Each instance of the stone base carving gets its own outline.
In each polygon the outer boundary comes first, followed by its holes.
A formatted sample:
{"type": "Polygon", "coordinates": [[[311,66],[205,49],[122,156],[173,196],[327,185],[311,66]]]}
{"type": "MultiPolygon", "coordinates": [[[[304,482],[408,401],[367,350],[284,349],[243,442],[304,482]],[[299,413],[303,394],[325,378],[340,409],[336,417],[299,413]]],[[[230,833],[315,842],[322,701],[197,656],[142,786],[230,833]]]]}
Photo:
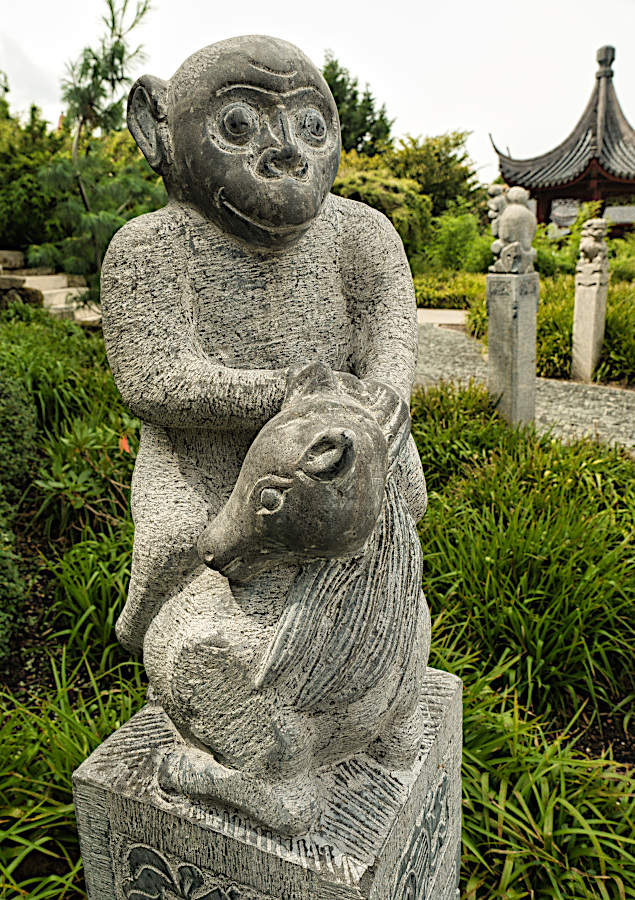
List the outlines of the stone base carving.
{"type": "Polygon", "coordinates": [[[589,284],[581,284],[576,281],[573,332],[572,366],[571,377],[575,380],[590,382],[600,359],[604,339],[608,285],[608,279],[603,283],[589,284]]]}
{"type": "Polygon", "coordinates": [[[488,344],[488,381],[489,393],[496,403],[499,411],[511,425],[526,424],[534,420],[535,414],[536,346],[536,321],[539,296],[539,277],[537,273],[523,275],[503,274],[491,274],[487,276],[488,344]]]}
{"type": "Polygon", "coordinates": [[[413,770],[389,772],[363,754],[319,773],[320,788],[323,793],[323,814],[315,829],[300,837],[284,838],[270,832],[237,812],[164,794],[157,784],[157,758],[176,741],[174,728],[160,706],[151,703],[103,743],[74,773],[75,806],[90,900],[278,900],[457,900],[461,825],[461,751],[462,685],[457,677],[429,668],[423,684],[422,701],[425,723],[419,758],[413,770]]]}

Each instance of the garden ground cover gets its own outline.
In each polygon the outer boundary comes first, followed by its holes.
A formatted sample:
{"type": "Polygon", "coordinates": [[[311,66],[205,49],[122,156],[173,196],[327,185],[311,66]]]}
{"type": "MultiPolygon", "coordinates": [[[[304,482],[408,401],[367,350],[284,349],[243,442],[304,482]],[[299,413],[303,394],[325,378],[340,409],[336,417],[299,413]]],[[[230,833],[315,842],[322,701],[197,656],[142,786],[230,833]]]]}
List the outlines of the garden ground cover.
{"type": "MultiPolygon", "coordinates": [[[[420,527],[425,567],[424,584],[434,622],[431,664],[462,676],[465,686],[464,813],[462,894],[464,898],[568,898],[635,898],[635,750],[632,739],[635,680],[635,462],[623,452],[586,441],[572,444],[509,429],[491,409],[483,389],[442,386],[413,397],[413,430],[428,479],[431,505],[420,527]]],[[[115,641],[113,625],[124,598],[129,571],[132,528],[128,511],[128,488],[138,440],[138,423],[121,404],[107,367],[101,335],[50,319],[46,313],[17,306],[0,317],[0,370],[24,386],[35,403],[38,451],[21,475],[26,493],[12,526],[27,596],[27,611],[10,641],[12,650],[5,663],[0,734],[0,897],[77,898],[85,896],[72,807],[70,772],[109,734],[144,703],[145,677],[141,664],[130,663],[115,641]]]]}

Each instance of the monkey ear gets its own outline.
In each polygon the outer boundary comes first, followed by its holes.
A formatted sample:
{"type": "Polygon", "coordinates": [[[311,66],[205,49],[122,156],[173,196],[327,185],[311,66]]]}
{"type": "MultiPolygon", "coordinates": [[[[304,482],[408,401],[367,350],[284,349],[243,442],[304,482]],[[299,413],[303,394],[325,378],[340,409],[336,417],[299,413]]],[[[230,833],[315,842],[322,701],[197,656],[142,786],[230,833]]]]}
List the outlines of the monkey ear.
{"type": "Polygon", "coordinates": [[[301,470],[311,477],[321,481],[331,481],[342,476],[352,467],[354,460],[354,435],[345,428],[330,428],[321,434],[306,451],[300,463],[301,470]]]}
{"type": "Polygon", "coordinates": [[[149,164],[158,174],[165,175],[172,158],[167,119],[167,82],[150,75],[144,75],[137,80],[131,89],[128,100],[127,113],[128,128],[149,164]]]}

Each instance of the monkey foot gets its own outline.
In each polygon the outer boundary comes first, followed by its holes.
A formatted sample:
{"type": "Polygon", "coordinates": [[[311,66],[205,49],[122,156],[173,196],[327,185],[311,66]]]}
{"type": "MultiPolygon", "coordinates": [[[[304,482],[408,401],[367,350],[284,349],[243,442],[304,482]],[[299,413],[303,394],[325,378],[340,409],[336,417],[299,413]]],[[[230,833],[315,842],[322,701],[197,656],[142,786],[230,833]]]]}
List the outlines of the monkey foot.
{"type": "Polygon", "coordinates": [[[167,793],[181,793],[193,800],[215,802],[241,810],[258,822],[277,832],[290,835],[305,834],[316,823],[320,813],[315,784],[312,777],[307,773],[279,782],[267,782],[220,764],[211,754],[192,748],[169,751],[162,757],[158,772],[159,785],[167,793]]]}

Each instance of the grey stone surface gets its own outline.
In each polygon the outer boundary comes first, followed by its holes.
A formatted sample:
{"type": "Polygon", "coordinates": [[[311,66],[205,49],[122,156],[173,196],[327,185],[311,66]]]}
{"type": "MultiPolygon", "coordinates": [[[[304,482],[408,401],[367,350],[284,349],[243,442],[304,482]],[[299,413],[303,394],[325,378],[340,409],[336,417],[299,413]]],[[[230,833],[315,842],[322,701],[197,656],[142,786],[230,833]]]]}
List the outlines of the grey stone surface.
{"type": "Polygon", "coordinates": [[[167,746],[176,746],[182,740],[160,706],[151,703],[99,747],[74,775],[76,806],[89,897],[104,900],[185,900],[194,897],[221,900],[344,900],[356,898],[371,900],[457,900],[457,863],[460,847],[461,682],[454,676],[430,668],[422,684],[420,746],[416,761],[410,771],[386,770],[365,754],[318,773],[323,806],[319,822],[302,836],[283,837],[242,815],[217,804],[167,796],[157,784],[157,755],[167,746]]]}
{"type": "Polygon", "coordinates": [[[536,324],[539,295],[539,275],[533,273],[521,275],[488,274],[487,279],[488,343],[488,386],[490,395],[501,413],[511,425],[524,424],[533,421],[535,413],[536,349],[536,324]]]}
{"type": "Polygon", "coordinates": [[[21,251],[7,250],[0,250],[0,267],[8,270],[21,269],[24,267],[25,261],[24,255],[21,251]]]}
{"type": "Polygon", "coordinates": [[[533,266],[536,256],[532,244],[537,228],[536,215],[527,207],[530,197],[529,192],[521,187],[507,188],[499,184],[492,184],[489,188],[488,214],[491,220],[492,233],[496,240],[490,245],[496,261],[489,267],[490,272],[506,274],[525,274],[533,272],[533,266]]]}
{"type": "Polygon", "coordinates": [[[608,249],[606,244],[607,224],[606,219],[591,219],[586,222],[583,228],[580,244],[580,258],[576,268],[572,358],[572,379],[589,382],[600,359],[604,337],[609,276],[608,249]]]}
{"type": "MultiPolygon", "coordinates": [[[[562,439],[578,439],[586,436],[635,451],[635,391],[594,384],[589,385],[560,380],[536,378],[536,429],[541,432],[549,431],[562,439]]],[[[427,387],[441,382],[450,381],[466,385],[471,381],[487,384],[487,363],[481,343],[467,335],[430,325],[419,325],[419,355],[415,377],[415,386],[427,387]]]]}
{"type": "Polygon", "coordinates": [[[103,326],[109,361],[122,396],[144,423],[131,492],[135,532],[131,585],[116,633],[131,652],[143,652],[155,703],[147,727],[125,726],[77,777],[78,818],[91,898],[129,895],[151,871],[171,898],[182,875],[217,898],[364,896],[406,899],[413,884],[426,883],[426,896],[444,898],[456,892],[456,852],[438,865],[437,841],[459,843],[460,817],[458,799],[460,744],[458,682],[451,678],[453,703],[440,755],[419,763],[436,682],[425,679],[431,623],[421,585],[422,560],[416,525],[426,506],[425,480],[410,432],[409,399],[416,362],[417,319],[412,279],[401,241],[388,220],[367,206],[329,195],[341,153],[336,105],[318,69],[296,47],[272,38],[253,36],[222,41],[191,56],[168,83],[146,75],[131,88],[128,125],[151,166],[164,177],[170,201],[165,209],[130,221],[114,238],[104,261],[101,281],[103,326]],[[226,822],[247,821],[277,847],[316,831],[318,846],[332,847],[317,873],[292,871],[261,843],[246,855],[227,840],[207,833],[201,808],[210,807],[226,822]],[[90,795],[91,773],[105,772],[104,785],[116,784],[119,765],[139,739],[145,762],[138,762],[121,813],[111,814],[103,791],[90,795]],[[328,873],[350,843],[353,860],[378,827],[382,836],[364,873],[368,889],[349,891],[328,873]],[[215,884],[221,860],[241,857],[240,875],[215,884]],[[102,847],[106,827],[122,835],[107,850],[102,847]],[[393,797],[386,787],[396,779],[401,786],[393,797]],[[144,771],[153,789],[135,780],[144,771]]]}
{"type": "Polygon", "coordinates": [[[25,286],[25,279],[23,278],[14,277],[10,275],[4,275],[0,274],[0,290],[6,290],[19,288],[25,286]]]}

